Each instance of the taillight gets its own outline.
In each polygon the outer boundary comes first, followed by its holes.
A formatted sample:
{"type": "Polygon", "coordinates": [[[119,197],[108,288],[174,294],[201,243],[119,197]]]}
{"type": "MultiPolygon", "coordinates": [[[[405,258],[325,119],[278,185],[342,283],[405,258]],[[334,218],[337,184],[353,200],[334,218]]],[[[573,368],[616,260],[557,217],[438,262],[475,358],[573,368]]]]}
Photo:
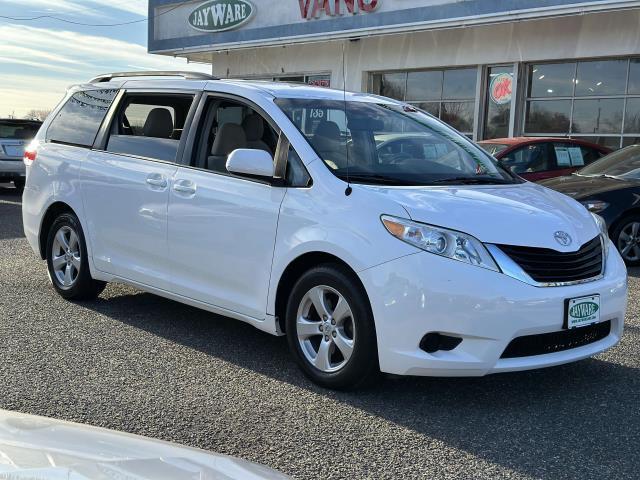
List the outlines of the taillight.
{"type": "Polygon", "coordinates": [[[23,161],[26,166],[31,166],[36,159],[37,155],[37,150],[35,149],[26,149],[23,156],[23,161]]]}

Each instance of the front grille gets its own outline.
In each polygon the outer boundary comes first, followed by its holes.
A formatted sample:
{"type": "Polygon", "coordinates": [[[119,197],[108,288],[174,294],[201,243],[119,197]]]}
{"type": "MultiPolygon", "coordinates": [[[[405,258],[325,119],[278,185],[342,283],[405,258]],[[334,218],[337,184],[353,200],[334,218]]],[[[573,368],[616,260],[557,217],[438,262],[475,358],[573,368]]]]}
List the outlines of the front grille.
{"type": "Polygon", "coordinates": [[[505,245],[498,245],[500,249],[522,268],[533,280],[543,283],[571,282],[589,279],[601,274],[603,266],[603,256],[601,240],[599,236],[584,244],[577,252],[560,252],[552,249],[505,245]]]}
{"type": "Polygon", "coordinates": [[[605,338],[609,335],[611,328],[611,321],[607,321],[598,324],[567,330],[542,334],[524,336],[513,339],[503,353],[501,358],[515,358],[532,356],[553,353],[571,349],[594,343],[605,338]]]}

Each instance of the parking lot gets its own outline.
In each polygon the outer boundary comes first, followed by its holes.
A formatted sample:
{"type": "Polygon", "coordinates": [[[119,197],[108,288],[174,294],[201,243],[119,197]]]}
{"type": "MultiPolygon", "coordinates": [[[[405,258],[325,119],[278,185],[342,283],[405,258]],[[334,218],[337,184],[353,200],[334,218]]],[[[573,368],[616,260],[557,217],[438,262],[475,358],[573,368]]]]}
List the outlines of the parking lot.
{"type": "Polygon", "coordinates": [[[45,264],[32,253],[22,233],[20,197],[11,187],[0,186],[0,408],[65,419],[168,440],[259,462],[300,479],[313,478],[546,478],[553,479],[638,478],[640,474],[640,320],[640,271],[630,272],[630,300],[625,335],[619,346],[593,359],[551,369],[474,379],[384,378],[376,389],[352,393],[327,392],[306,381],[289,358],[285,339],[272,337],[244,324],[119,285],[110,285],[96,302],[68,303],[56,295],[48,283],[45,264]]]}

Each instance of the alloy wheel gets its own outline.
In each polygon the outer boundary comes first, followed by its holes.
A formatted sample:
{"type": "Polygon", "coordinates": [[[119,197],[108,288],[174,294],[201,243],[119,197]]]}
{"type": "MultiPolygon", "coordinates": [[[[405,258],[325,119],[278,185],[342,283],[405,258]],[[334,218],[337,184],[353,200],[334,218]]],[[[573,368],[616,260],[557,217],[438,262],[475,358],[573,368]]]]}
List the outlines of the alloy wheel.
{"type": "Polygon", "coordinates": [[[81,266],[81,252],[79,239],[77,234],[70,226],[63,226],[56,232],[52,246],[52,252],[51,260],[54,274],[58,283],[65,289],[73,286],[77,280],[81,266]]]}
{"type": "Polygon", "coordinates": [[[302,298],[297,311],[296,326],[298,341],[306,360],[317,369],[326,373],[336,372],[344,367],[351,357],[354,350],[356,335],[352,311],[346,299],[334,288],[324,285],[312,287],[302,298]]]}
{"type": "Polygon", "coordinates": [[[640,260],[640,222],[631,222],[624,227],[621,231],[618,238],[617,245],[622,257],[627,261],[631,261],[632,262],[640,260]]]}

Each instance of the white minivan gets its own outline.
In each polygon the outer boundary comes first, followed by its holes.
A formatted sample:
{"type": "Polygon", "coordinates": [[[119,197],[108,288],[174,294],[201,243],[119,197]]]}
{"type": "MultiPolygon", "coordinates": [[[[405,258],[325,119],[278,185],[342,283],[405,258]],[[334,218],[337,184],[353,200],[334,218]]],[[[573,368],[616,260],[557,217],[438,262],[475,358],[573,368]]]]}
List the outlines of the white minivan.
{"type": "Polygon", "coordinates": [[[627,273],[602,220],[568,197],[515,176],[464,136],[415,107],[383,97],[291,84],[216,79],[205,75],[157,72],[151,77],[129,73],[104,75],[70,90],[25,153],[27,180],[23,198],[24,229],[30,245],[47,263],[51,282],[59,294],[74,301],[98,296],[107,282],[123,282],[149,292],[247,322],[272,335],[286,335],[294,358],[311,380],[330,388],[349,388],[371,381],[379,371],[402,375],[473,376],[551,366],[587,358],[615,345],[622,336],[627,294],[627,273]]]}

